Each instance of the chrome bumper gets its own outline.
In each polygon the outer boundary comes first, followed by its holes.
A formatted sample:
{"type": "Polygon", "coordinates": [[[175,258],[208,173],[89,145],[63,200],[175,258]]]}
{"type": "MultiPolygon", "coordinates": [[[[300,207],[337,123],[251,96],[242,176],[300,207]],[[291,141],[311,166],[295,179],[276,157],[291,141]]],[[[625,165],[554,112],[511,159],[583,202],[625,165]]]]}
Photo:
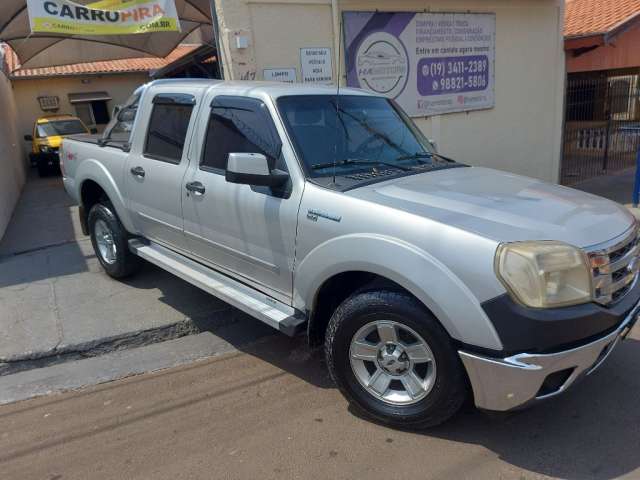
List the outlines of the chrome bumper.
{"type": "Polygon", "coordinates": [[[496,411],[506,411],[514,409],[561,394],[579,379],[592,373],[603,363],[619,342],[627,336],[635,324],[640,311],[640,302],[638,302],[617,329],[606,336],[581,347],[552,354],[519,354],[502,359],[491,358],[462,351],[458,351],[468,374],[472,386],[476,407],[496,411]],[[550,389],[544,383],[553,373],[558,373],[561,382],[553,381],[550,389]]]}

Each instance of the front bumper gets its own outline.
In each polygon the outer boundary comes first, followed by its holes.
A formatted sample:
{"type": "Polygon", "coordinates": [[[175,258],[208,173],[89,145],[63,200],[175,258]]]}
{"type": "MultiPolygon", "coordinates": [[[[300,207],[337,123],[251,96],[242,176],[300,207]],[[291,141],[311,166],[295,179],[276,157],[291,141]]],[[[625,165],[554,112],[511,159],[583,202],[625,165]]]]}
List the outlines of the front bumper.
{"type": "Polygon", "coordinates": [[[497,411],[506,411],[523,407],[535,402],[555,396],[564,392],[579,379],[592,373],[603,363],[619,342],[627,336],[636,322],[640,313],[640,302],[637,302],[618,327],[612,332],[585,345],[556,353],[544,354],[536,354],[522,353],[499,359],[487,357],[470,352],[458,351],[468,374],[472,386],[476,407],[483,409],[497,411]]]}

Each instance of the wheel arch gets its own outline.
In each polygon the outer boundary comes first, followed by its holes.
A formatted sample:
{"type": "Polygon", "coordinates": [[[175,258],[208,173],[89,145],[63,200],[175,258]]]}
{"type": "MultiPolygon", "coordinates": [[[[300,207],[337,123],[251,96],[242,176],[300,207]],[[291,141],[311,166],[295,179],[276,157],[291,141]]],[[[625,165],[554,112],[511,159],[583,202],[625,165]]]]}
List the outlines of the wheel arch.
{"type": "Polygon", "coordinates": [[[327,320],[327,308],[322,302],[328,298],[326,292],[339,292],[337,299],[342,301],[357,290],[374,281],[384,287],[401,289],[412,295],[430,311],[453,339],[476,346],[501,351],[502,345],[493,326],[482,309],[478,300],[464,283],[443,264],[423,250],[395,238],[377,235],[351,235],[332,239],[316,247],[303,258],[296,269],[294,285],[294,306],[309,313],[309,327],[310,341],[316,344],[327,320]]]}
{"type": "Polygon", "coordinates": [[[380,289],[404,292],[416,298],[413,294],[397,283],[383,276],[367,271],[345,271],[326,279],[315,294],[310,312],[308,328],[308,338],[311,346],[320,346],[324,341],[325,332],[332,314],[341,303],[357,292],[363,292],[376,289],[380,289]]]}
{"type": "Polygon", "coordinates": [[[78,189],[77,197],[79,200],[81,222],[84,234],[86,232],[88,215],[91,207],[106,197],[113,207],[118,217],[127,231],[131,233],[135,233],[136,229],[130,217],[123,194],[108,169],[99,162],[89,159],[81,163],[76,173],[78,189]]]}

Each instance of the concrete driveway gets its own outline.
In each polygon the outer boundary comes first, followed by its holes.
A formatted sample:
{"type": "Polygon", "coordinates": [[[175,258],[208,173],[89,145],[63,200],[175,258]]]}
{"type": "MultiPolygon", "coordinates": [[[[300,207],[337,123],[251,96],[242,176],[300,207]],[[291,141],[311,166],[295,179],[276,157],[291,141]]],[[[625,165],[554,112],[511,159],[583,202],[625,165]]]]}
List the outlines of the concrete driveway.
{"type": "MultiPolygon", "coordinates": [[[[137,275],[123,282],[114,281],[104,273],[94,255],[90,239],[81,234],[77,211],[64,190],[60,178],[30,178],[0,247],[0,376],[28,370],[174,339],[187,335],[222,329],[244,332],[246,342],[273,333],[271,329],[174,276],[149,264],[137,275]]],[[[237,341],[242,342],[242,335],[234,334],[237,341]]],[[[4,400],[0,391],[0,403],[4,400]]]]}

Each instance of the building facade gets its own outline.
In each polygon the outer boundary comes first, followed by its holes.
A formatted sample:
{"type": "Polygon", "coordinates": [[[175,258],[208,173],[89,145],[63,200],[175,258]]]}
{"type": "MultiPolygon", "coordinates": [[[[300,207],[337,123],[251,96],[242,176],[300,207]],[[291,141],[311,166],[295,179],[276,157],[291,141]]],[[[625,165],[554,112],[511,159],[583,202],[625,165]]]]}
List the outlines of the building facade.
{"type": "Polygon", "coordinates": [[[593,177],[627,169],[635,166],[636,154],[640,145],[640,43],[640,2],[633,0],[568,0],[565,25],[565,44],[567,68],[566,111],[561,176],[561,183],[571,185],[593,177]]]}
{"type": "Polygon", "coordinates": [[[187,55],[200,46],[193,44],[180,45],[171,55],[164,59],[148,58],[139,58],[30,69],[21,68],[15,55],[9,50],[7,57],[9,76],[13,86],[13,92],[16,102],[20,107],[16,119],[18,130],[23,135],[32,133],[34,122],[38,117],[49,114],[72,114],[82,119],[87,126],[97,128],[100,132],[111,119],[111,114],[115,106],[123,104],[137,87],[151,80],[150,75],[187,55]]]}
{"type": "Polygon", "coordinates": [[[428,137],[435,141],[442,153],[469,164],[492,167],[555,182],[559,180],[565,72],[563,37],[564,0],[398,0],[393,2],[373,0],[215,0],[219,26],[219,41],[225,78],[333,83],[340,77],[340,84],[385,91],[405,108],[428,137]],[[450,107],[438,112],[438,106],[448,102],[450,98],[461,103],[479,101],[478,105],[450,107]],[[468,72],[479,58],[482,66],[489,65],[489,72],[471,76],[468,72]],[[486,87],[484,96],[471,95],[477,84],[486,87]],[[457,65],[467,73],[456,76],[447,71],[457,65]],[[368,74],[377,69],[391,73],[373,78],[368,74]],[[434,91],[435,87],[447,89],[448,96],[434,91]],[[441,62],[428,59],[435,50],[441,62]],[[474,36],[476,28],[484,34],[474,36]],[[488,39],[484,46],[480,37],[488,39]]]}

